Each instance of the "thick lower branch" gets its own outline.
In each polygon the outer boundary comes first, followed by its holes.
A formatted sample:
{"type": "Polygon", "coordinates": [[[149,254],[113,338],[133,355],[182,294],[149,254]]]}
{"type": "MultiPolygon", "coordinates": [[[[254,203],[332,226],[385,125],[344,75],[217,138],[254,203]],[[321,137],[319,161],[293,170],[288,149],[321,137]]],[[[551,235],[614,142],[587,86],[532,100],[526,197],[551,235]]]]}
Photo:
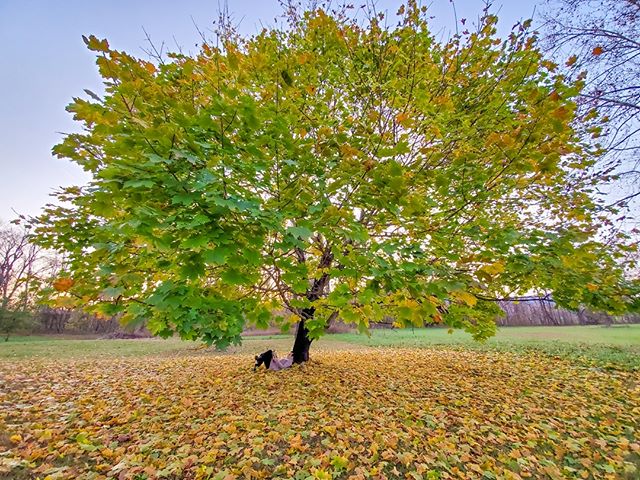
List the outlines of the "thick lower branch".
{"type": "Polygon", "coordinates": [[[511,297],[499,298],[487,297],[480,295],[475,295],[478,299],[486,301],[497,302],[524,302],[531,301],[548,302],[553,303],[550,293],[546,295],[541,297],[537,296],[511,297]]]}

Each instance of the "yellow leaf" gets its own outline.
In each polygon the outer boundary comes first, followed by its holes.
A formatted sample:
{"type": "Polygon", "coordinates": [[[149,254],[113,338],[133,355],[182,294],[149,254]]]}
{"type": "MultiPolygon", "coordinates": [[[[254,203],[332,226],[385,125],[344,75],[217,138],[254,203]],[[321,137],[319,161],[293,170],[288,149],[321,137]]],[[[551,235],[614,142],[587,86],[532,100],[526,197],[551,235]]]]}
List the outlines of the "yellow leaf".
{"type": "Polygon", "coordinates": [[[112,457],[114,453],[112,449],[108,448],[104,448],[106,449],[102,449],[100,452],[103,457],[108,458],[112,457]]]}
{"type": "Polygon", "coordinates": [[[359,154],[360,152],[359,150],[347,144],[342,144],[339,148],[341,153],[344,157],[349,158],[353,157],[359,154]]]}
{"type": "Polygon", "coordinates": [[[328,433],[332,436],[335,435],[337,430],[335,426],[327,426],[323,427],[323,430],[328,433]]]}
{"type": "Polygon", "coordinates": [[[504,264],[501,262],[495,262],[495,263],[487,265],[485,265],[478,270],[481,272],[483,272],[487,274],[492,276],[501,273],[505,271],[504,264]]]}
{"type": "Polygon", "coordinates": [[[451,295],[453,297],[468,305],[469,306],[473,306],[477,304],[477,297],[472,294],[468,292],[463,291],[461,292],[452,292],[451,295]]]}
{"type": "Polygon", "coordinates": [[[67,296],[62,296],[57,298],[56,298],[53,303],[58,307],[63,308],[69,308],[74,306],[75,305],[75,301],[73,297],[67,296]]]}
{"type": "Polygon", "coordinates": [[[460,292],[459,298],[463,301],[469,306],[473,306],[477,304],[477,299],[474,295],[467,292],[460,292]]]}

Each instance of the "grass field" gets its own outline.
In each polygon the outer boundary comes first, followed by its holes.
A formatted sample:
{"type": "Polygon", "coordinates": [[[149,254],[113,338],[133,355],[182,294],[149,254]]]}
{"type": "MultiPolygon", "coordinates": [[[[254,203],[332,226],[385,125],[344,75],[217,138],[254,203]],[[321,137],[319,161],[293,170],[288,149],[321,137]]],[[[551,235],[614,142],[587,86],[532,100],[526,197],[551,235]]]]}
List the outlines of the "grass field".
{"type": "Polygon", "coordinates": [[[252,371],[252,355],[271,347],[283,354],[291,348],[292,336],[247,337],[242,345],[223,352],[178,340],[88,340],[22,337],[0,344],[0,479],[232,480],[237,479],[428,479],[640,479],[640,381],[639,364],[640,326],[505,328],[486,344],[476,344],[465,333],[434,329],[375,331],[371,337],[349,334],[328,335],[312,345],[312,361],[282,372],[252,371]]]}
{"type": "MultiPolygon", "coordinates": [[[[596,326],[537,327],[506,327],[500,328],[496,336],[488,340],[487,344],[506,343],[522,343],[544,341],[558,341],[572,343],[603,344],[633,346],[640,346],[640,324],[635,325],[618,325],[610,327],[596,326]]],[[[418,344],[456,344],[461,343],[470,344],[474,343],[470,335],[456,329],[450,335],[446,329],[438,328],[412,329],[393,329],[375,330],[371,337],[355,334],[340,334],[341,339],[352,342],[373,345],[407,345],[418,346],[418,344]]]]}
{"type": "Polygon", "coordinates": [[[640,370],[640,325],[618,325],[613,327],[593,326],[542,327],[508,327],[500,329],[496,336],[483,343],[474,342],[470,335],[460,331],[454,331],[451,335],[444,329],[421,329],[383,330],[375,331],[371,337],[354,334],[342,334],[338,336],[344,342],[370,346],[388,346],[419,347],[442,346],[484,351],[532,352],[543,353],[553,357],[560,357],[611,369],[640,370]]]}
{"type": "MultiPolygon", "coordinates": [[[[619,325],[610,327],[594,326],[547,327],[508,327],[500,329],[497,335],[484,343],[477,343],[465,332],[455,331],[451,334],[440,328],[373,330],[371,336],[350,333],[327,335],[313,345],[312,350],[342,350],[363,347],[436,347],[459,348],[483,351],[503,351],[524,352],[532,350],[552,355],[590,362],[607,368],[640,369],[640,325],[619,325]]],[[[178,339],[153,339],[115,340],[58,338],[54,336],[33,336],[12,338],[9,342],[0,342],[0,359],[41,358],[97,358],[118,356],[129,357],[156,355],[199,355],[249,353],[256,353],[272,348],[284,355],[292,346],[292,337],[287,335],[245,336],[242,346],[232,347],[225,352],[216,352],[214,348],[204,349],[199,343],[182,341],[178,339]]]]}

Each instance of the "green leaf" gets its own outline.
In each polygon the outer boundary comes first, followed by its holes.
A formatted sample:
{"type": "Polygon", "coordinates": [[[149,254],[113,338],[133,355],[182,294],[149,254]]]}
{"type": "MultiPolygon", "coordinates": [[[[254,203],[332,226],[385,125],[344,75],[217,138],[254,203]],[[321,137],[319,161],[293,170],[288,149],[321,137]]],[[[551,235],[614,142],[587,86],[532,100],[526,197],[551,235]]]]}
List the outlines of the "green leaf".
{"type": "Polygon", "coordinates": [[[297,238],[304,240],[308,240],[313,234],[311,230],[305,227],[299,226],[287,227],[287,233],[297,238]]]}
{"type": "Polygon", "coordinates": [[[221,279],[226,283],[230,285],[238,285],[247,284],[251,282],[251,278],[246,274],[236,269],[231,268],[225,271],[221,275],[221,279]]]}
{"type": "Polygon", "coordinates": [[[234,250],[231,246],[222,245],[214,248],[215,249],[204,251],[204,259],[206,263],[210,264],[221,265],[225,264],[227,258],[234,250]]]}
{"type": "Polygon", "coordinates": [[[145,179],[136,179],[134,180],[128,180],[124,182],[123,187],[124,188],[140,188],[138,187],[148,188],[152,187],[156,184],[151,180],[145,179]]]}

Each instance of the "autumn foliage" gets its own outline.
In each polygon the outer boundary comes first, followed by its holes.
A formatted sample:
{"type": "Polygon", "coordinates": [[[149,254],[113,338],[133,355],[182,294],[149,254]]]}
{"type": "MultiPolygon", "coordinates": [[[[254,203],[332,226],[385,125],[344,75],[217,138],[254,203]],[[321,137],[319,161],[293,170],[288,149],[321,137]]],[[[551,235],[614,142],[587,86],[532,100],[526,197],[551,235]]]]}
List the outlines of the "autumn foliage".
{"type": "Polygon", "coordinates": [[[629,247],[622,234],[604,241],[600,228],[608,214],[595,192],[604,178],[592,169],[596,153],[584,136],[597,127],[597,115],[581,127],[574,122],[575,100],[584,82],[569,83],[536,47],[536,36],[524,21],[505,40],[496,37],[496,17],[486,12],[475,29],[439,43],[429,30],[426,10],[411,2],[399,12],[399,25],[387,28],[381,16],[372,16],[363,24],[346,13],[324,11],[292,12],[288,29],[267,29],[248,39],[223,28],[216,42],[204,43],[194,56],[175,53],[155,62],[138,59],[92,36],[84,39],[95,54],[107,94],[74,99],[68,109],[85,130],[66,136],[53,152],[82,166],[94,178],[87,186],[62,189],[58,196],[65,206],[50,206],[35,224],[39,243],[66,253],[72,282],[52,294],[52,302],[70,303],[133,323],[145,322],[154,334],[204,340],[222,347],[239,341],[244,326],[277,323],[285,329],[304,319],[305,342],[323,334],[329,318],[338,317],[365,333],[372,322],[392,317],[398,327],[442,322],[483,339],[495,333],[496,300],[530,294],[551,295],[559,306],[619,313],[638,307],[637,285],[624,278],[629,247]],[[287,309],[291,316],[271,318],[277,309],[287,309]]]}
{"type": "Polygon", "coordinates": [[[0,478],[165,479],[400,479],[605,479],[638,478],[640,416],[637,372],[605,371],[539,355],[435,350],[370,350],[316,353],[313,361],[285,372],[251,371],[252,359],[248,356],[188,356],[161,358],[45,361],[38,359],[0,364],[0,446],[0,478]]]}

